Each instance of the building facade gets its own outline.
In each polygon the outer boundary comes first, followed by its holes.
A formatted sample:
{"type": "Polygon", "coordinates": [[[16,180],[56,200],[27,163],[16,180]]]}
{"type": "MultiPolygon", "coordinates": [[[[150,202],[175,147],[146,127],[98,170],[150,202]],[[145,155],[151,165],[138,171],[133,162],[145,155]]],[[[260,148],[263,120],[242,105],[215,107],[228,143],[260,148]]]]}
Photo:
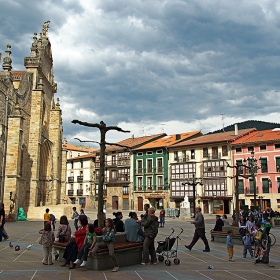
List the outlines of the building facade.
{"type": "Polygon", "coordinates": [[[42,205],[57,204],[61,203],[61,176],[63,152],[62,147],[62,121],[59,100],[55,101],[54,95],[57,90],[57,85],[54,81],[51,44],[48,37],[48,30],[49,22],[45,22],[39,37],[34,33],[30,55],[24,58],[25,71],[12,71],[11,46],[7,46],[6,54],[3,60],[3,69],[0,73],[0,120],[1,126],[0,153],[3,159],[1,163],[1,198],[4,202],[7,212],[16,215],[18,207],[23,207],[28,215],[28,208],[42,205]]]}

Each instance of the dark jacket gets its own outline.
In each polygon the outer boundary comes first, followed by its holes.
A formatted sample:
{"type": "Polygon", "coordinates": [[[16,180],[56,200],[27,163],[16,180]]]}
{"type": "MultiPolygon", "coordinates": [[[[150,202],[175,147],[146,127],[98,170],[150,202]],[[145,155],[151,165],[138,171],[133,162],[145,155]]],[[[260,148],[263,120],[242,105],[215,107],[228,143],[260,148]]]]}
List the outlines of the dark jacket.
{"type": "Polygon", "coordinates": [[[122,220],[118,218],[117,218],[113,219],[113,220],[115,227],[116,232],[124,232],[124,224],[122,220]]]}
{"type": "Polygon", "coordinates": [[[222,231],[222,227],[224,226],[224,223],[222,219],[220,218],[216,220],[216,222],[215,226],[213,230],[216,231],[222,231]]]}
{"type": "Polygon", "coordinates": [[[142,222],[142,226],[144,227],[144,235],[147,236],[155,238],[157,236],[158,232],[158,217],[150,215],[148,215],[146,219],[142,222]]]}

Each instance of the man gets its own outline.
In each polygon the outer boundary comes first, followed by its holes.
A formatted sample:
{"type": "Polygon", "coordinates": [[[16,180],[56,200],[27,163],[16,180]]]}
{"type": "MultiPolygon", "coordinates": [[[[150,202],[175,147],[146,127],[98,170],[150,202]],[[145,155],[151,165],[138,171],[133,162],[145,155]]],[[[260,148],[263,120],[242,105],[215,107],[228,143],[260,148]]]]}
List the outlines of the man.
{"type": "Polygon", "coordinates": [[[207,240],[205,234],[205,225],[204,218],[201,212],[201,208],[196,206],[195,213],[196,211],[195,220],[189,223],[196,225],[195,226],[195,230],[192,242],[188,245],[185,245],[186,248],[190,250],[191,250],[194,245],[195,245],[199,238],[201,238],[205,245],[205,250],[204,248],[203,252],[210,252],[210,248],[207,240]]]}
{"type": "MultiPolygon", "coordinates": [[[[213,231],[222,231],[222,226],[223,228],[224,224],[223,220],[222,220],[220,215],[216,215],[216,221],[214,229],[211,230],[211,234],[212,232],[213,231]]],[[[214,237],[211,235],[211,241],[214,241],[214,237]]]]}
{"type": "Polygon", "coordinates": [[[270,208],[269,215],[271,225],[274,229],[275,225],[275,212],[271,209],[273,208],[270,208]]]}

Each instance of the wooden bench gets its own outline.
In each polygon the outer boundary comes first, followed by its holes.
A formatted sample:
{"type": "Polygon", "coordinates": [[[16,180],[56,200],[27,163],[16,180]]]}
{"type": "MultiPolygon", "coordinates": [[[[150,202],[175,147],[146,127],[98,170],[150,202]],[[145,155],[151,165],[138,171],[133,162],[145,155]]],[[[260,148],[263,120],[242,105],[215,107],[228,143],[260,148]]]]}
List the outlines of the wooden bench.
{"type": "MultiPolygon", "coordinates": [[[[115,236],[115,242],[114,246],[115,250],[115,254],[119,265],[121,267],[138,264],[140,264],[142,261],[143,242],[129,242],[127,241],[124,233],[117,233],[115,236]]],[[[113,268],[114,264],[108,253],[108,248],[100,248],[97,252],[93,257],[88,257],[88,261],[86,265],[87,268],[95,270],[103,270],[113,268]]],[[[53,246],[55,250],[59,251],[59,260],[63,260],[63,255],[68,242],[62,243],[58,242],[54,242],[53,246]]],[[[102,236],[97,236],[97,242],[102,242],[102,236]]]]}
{"type": "MultiPolygon", "coordinates": [[[[213,237],[213,242],[224,243],[226,243],[226,240],[228,233],[227,231],[212,231],[211,234],[212,239],[213,237]]],[[[242,241],[241,236],[238,231],[238,233],[236,233],[234,232],[232,237],[234,245],[235,244],[243,245],[242,241]]]]}

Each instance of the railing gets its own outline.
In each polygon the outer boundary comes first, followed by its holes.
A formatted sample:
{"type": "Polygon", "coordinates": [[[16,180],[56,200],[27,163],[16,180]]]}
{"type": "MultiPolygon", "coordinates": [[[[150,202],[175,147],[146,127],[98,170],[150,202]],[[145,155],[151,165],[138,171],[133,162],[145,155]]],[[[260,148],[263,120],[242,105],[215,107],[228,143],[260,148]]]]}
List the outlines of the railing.
{"type": "Polygon", "coordinates": [[[136,175],[139,174],[143,174],[143,168],[137,168],[136,171],[136,175]]]}
{"type": "Polygon", "coordinates": [[[123,190],[123,195],[128,195],[129,193],[129,191],[127,190],[123,190]]]}
{"type": "Polygon", "coordinates": [[[77,182],[79,183],[83,182],[83,176],[77,176],[77,182]]]}
{"type": "Polygon", "coordinates": [[[77,196],[82,196],[83,194],[83,190],[77,190],[77,196]]]}
{"type": "MultiPolygon", "coordinates": [[[[245,190],[245,194],[249,195],[253,195],[254,193],[254,189],[252,188],[246,187],[245,190]]],[[[260,193],[259,192],[259,189],[257,185],[256,190],[256,194],[260,193]]]]}
{"type": "Polygon", "coordinates": [[[73,183],[74,181],[74,176],[70,176],[72,177],[68,177],[68,181],[69,183],[73,183]]]}
{"type": "Polygon", "coordinates": [[[147,169],[147,173],[153,173],[153,168],[152,167],[148,167],[147,169]]]}
{"type": "Polygon", "coordinates": [[[136,190],[141,191],[143,190],[143,186],[140,186],[140,185],[136,187],[136,190]]]}
{"type": "Polygon", "coordinates": [[[122,159],[117,161],[117,165],[130,165],[130,159],[122,159]]]}
{"type": "Polygon", "coordinates": [[[163,190],[164,188],[164,186],[162,185],[160,185],[158,186],[157,187],[158,190],[163,190]]]}
{"type": "Polygon", "coordinates": [[[147,189],[148,190],[153,190],[153,187],[152,186],[148,186],[147,189]]]}
{"type": "Polygon", "coordinates": [[[68,190],[68,196],[73,196],[74,194],[74,190],[68,190]]]}
{"type": "Polygon", "coordinates": [[[157,169],[157,173],[162,173],[163,171],[163,167],[158,167],[157,169]]]}

